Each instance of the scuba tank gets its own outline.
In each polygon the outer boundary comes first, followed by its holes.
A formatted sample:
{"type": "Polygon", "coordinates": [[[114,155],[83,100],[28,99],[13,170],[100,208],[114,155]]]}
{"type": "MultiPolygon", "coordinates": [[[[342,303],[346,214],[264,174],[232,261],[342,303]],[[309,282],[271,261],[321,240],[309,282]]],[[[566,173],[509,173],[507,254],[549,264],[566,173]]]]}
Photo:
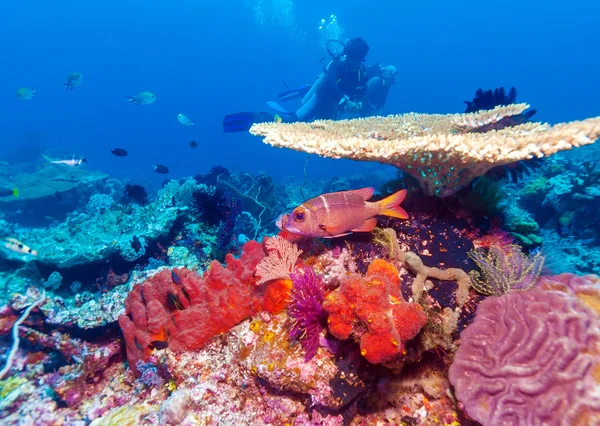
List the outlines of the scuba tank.
{"type": "Polygon", "coordinates": [[[302,98],[301,103],[304,104],[308,102],[314,95],[319,85],[324,79],[333,61],[339,58],[344,55],[344,50],[346,47],[344,43],[335,39],[331,39],[326,42],[326,47],[328,54],[322,58],[317,64],[321,62],[328,56],[333,58],[323,69],[316,81],[313,84],[305,96],[302,98]],[[330,43],[337,43],[343,47],[343,51],[339,54],[332,52],[330,47],[330,43]]]}

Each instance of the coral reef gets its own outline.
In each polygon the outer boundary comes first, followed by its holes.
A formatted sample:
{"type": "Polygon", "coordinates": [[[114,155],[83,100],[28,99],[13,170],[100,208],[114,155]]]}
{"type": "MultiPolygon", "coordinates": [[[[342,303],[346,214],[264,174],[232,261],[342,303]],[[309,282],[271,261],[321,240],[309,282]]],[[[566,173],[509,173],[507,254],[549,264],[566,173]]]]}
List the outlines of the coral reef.
{"type": "Polygon", "coordinates": [[[600,117],[552,126],[536,123],[525,123],[517,126],[483,132],[477,130],[508,117],[521,114],[529,105],[517,104],[474,113],[441,115],[429,114],[412,114],[339,121],[318,121],[311,123],[262,123],[253,125],[250,132],[255,135],[264,137],[264,143],[333,158],[345,158],[362,161],[374,161],[396,166],[417,179],[426,193],[443,197],[453,194],[477,177],[485,175],[492,168],[531,158],[551,155],[561,151],[593,143],[600,135],[600,117]]]}
{"type": "Polygon", "coordinates": [[[105,181],[109,176],[103,173],[82,168],[69,167],[61,164],[48,164],[34,173],[25,173],[11,176],[9,181],[0,181],[0,186],[15,188],[19,188],[19,197],[6,197],[0,198],[0,206],[3,204],[16,204],[25,203],[52,197],[74,190],[79,187],[83,191],[82,186],[93,187],[99,182],[105,181]]]}
{"type": "Polygon", "coordinates": [[[195,184],[183,184],[171,183],[160,191],[155,202],[146,206],[135,205],[120,205],[111,196],[104,194],[96,194],[91,197],[84,211],[71,213],[66,221],[50,228],[34,228],[20,232],[17,237],[35,246],[39,252],[38,261],[50,267],[62,269],[102,262],[115,257],[120,257],[131,263],[145,254],[145,249],[150,241],[156,241],[167,236],[173,227],[176,220],[185,212],[190,201],[190,192],[195,189],[195,184]],[[141,250],[137,251],[132,248],[131,240],[135,235],[142,243],[141,250]]]}
{"type": "Polygon", "coordinates": [[[598,317],[585,308],[576,298],[561,292],[534,289],[529,291],[508,293],[500,297],[490,297],[479,304],[474,322],[461,333],[462,343],[449,370],[449,378],[455,389],[456,395],[470,417],[484,424],[515,424],[588,425],[597,423],[600,416],[600,399],[597,394],[600,366],[600,325],[598,317]]]}

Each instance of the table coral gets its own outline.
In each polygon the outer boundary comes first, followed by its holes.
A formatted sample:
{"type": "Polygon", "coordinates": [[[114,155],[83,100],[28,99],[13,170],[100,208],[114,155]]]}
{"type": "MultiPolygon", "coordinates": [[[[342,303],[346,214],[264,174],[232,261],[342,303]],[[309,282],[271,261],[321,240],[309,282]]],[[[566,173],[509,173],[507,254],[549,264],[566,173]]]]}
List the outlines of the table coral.
{"type": "Polygon", "coordinates": [[[571,295],[537,288],[524,292],[512,292],[500,297],[489,297],[479,305],[474,322],[461,333],[462,344],[449,371],[449,378],[455,389],[456,396],[469,416],[485,425],[585,425],[598,424],[600,417],[600,398],[597,391],[600,380],[600,320],[571,295]]]}
{"type": "Polygon", "coordinates": [[[418,304],[405,302],[400,293],[400,282],[396,268],[385,260],[377,259],[369,267],[365,277],[355,274],[348,275],[340,287],[326,296],[323,308],[329,315],[327,322],[330,333],[338,339],[347,339],[351,337],[360,342],[361,354],[370,362],[376,364],[391,362],[403,355],[405,342],[415,337],[428,319],[422,307],[418,304]]]}
{"type": "Polygon", "coordinates": [[[492,110],[466,114],[409,114],[336,121],[321,120],[310,123],[255,123],[250,130],[252,134],[264,137],[264,142],[277,147],[283,147],[331,158],[344,158],[361,161],[374,161],[398,167],[418,180],[421,187],[429,194],[444,197],[453,194],[476,178],[483,175],[493,168],[536,157],[540,158],[561,151],[593,143],[600,135],[600,117],[551,126],[538,123],[525,123],[517,126],[483,132],[477,132],[492,123],[523,112],[529,105],[520,104],[498,107],[492,110]]]}

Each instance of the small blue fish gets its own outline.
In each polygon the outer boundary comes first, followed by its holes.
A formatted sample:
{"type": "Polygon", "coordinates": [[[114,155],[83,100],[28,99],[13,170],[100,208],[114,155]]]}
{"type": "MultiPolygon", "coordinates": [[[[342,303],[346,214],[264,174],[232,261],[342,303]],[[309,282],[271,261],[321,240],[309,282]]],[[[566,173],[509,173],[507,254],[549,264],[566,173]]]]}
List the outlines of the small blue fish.
{"type": "Polygon", "coordinates": [[[171,277],[173,282],[178,285],[181,285],[181,280],[177,273],[176,274],[175,270],[172,270],[171,273],[171,277]]]}

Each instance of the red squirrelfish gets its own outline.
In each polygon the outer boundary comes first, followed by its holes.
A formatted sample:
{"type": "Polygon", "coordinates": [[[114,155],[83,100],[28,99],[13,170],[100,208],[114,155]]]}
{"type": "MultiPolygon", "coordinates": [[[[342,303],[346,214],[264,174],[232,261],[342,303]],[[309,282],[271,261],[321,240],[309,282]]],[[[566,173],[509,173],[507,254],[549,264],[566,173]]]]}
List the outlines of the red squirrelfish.
{"type": "Polygon", "coordinates": [[[340,237],[355,232],[369,232],[378,225],[375,216],[380,215],[403,219],[408,219],[408,213],[399,206],[406,197],[406,190],[402,190],[382,200],[375,202],[367,202],[373,196],[374,188],[369,187],[361,189],[324,194],[309,200],[297,207],[288,215],[282,216],[278,223],[284,234],[290,233],[296,236],[330,238],[340,237]]]}

